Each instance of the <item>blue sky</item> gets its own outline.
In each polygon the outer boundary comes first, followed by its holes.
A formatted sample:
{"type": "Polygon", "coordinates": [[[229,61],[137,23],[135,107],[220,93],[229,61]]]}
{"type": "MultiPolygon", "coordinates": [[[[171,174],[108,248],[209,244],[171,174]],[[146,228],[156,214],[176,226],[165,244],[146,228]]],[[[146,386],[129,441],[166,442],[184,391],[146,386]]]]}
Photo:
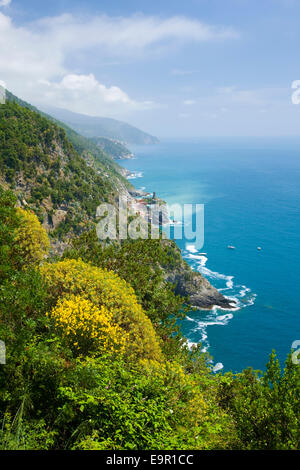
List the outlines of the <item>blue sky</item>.
{"type": "Polygon", "coordinates": [[[0,79],[13,92],[37,105],[43,106],[52,105],[87,114],[113,117],[125,120],[159,136],[178,137],[265,135],[299,135],[300,125],[300,106],[291,103],[291,83],[300,78],[299,36],[300,0],[167,0],[161,1],[101,0],[71,0],[44,2],[36,1],[0,0],[0,79]]]}

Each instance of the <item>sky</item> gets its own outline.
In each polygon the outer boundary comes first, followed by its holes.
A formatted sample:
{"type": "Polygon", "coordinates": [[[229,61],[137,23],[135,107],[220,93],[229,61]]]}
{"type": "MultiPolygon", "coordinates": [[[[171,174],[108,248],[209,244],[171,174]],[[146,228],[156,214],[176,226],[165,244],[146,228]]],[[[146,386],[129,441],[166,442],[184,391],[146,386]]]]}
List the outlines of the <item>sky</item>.
{"type": "Polygon", "coordinates": [[[126,121],[159,137],[252,136],[279,136],[300,135],[300,100],[292,99],[294,87],[300,87],[300,53],[300,0],[100,0],[52,0],[48,3],[37,0],[0,0],[0,83],[15,94],[37,106],[54,106],[89,115],[111,117],[126,121]]]}

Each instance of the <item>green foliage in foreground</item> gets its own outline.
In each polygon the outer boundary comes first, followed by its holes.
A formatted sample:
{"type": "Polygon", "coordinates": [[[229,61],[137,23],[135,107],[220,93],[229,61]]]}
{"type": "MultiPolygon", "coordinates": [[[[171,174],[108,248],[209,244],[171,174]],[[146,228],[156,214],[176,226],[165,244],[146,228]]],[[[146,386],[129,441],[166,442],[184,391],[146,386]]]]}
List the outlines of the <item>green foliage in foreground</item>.
{"type": "Polygon", "coordinates": [[[208,357],[197,348],[190,352],[168,319],[168,313],[178,318],[182,311],[181,300],[173,295],[162,279],[160,263],[171,262],[172,255],[158,244],[137,243],[100,248],[94,243],[92,234],[86,236],[85,242],[78,241],[65,257],[81,257],[103,268],[113,269],[134,287],[137,298],[156,329],[165,357],[160,361],[144,359],[135,360],[115,352],[79,356],[74,354],[46,314],[52,301],[51,288],[46,285],[35,266],[22,265],[22,252],[18,260],[18,270],[11,254],[15,235],[22,221],[14,207],[15,201],[10,193],[0,191],[0,337],[7,345],[7,364],[0,366],[0,449],[268,449],[300,449],[300,366],[293,364],[289,356],[283,371],[273,352],[264,374],[248,369],[239,374],[213,374],[210,369],[208,357]],[[179,339],[173,340],[176,333],[179,339]]]}
{"type": "Polygon", "coordinates": [[[116,272],[119,276],[132,286],[140,303],[164,341],[163,346],[165,354],[178,354],[182,352],[180,345],[182,340],[178,326],[178,321],[184,317],[185,308],[183,304],[184,299],[174,294],[173,286],[165,280],[165,274],[162,266],[175,266],[178,261],[178,253],[172,242],[164,243],[160,240],[124,240],[121,244],[117,243],[105,245],[99,243],[95,230],[83,233],[80,237],[73,240],[73,247],[64,253],[65,258],[79,258],[96,266],[116,272]]]}

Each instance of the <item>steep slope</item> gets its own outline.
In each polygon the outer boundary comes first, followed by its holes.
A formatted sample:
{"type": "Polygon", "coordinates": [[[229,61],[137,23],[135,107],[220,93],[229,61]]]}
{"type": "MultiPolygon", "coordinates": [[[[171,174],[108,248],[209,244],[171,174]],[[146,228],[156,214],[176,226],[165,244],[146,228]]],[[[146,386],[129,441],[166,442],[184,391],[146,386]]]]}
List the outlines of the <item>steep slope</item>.
{"type": "Polygon", "coordinates": [[[135,144],[155,144],[159,142],[157,138],[124,122],[109,118],[96,117],[75,113],[70,111],[58,108],[44,108],[47,113],[64,122],[78,132],[87,137],[104,137],[117,140],[124,143],[135,144]]]}
{"type": "Polygon", "coordinates": [[[121,143],[119,141],[103,137],[95,137],[97,138],[93,138],[89,139],[108,155],[112,157],[115,160],[129,159],[133,158],[133,153],[126,147],[121,143]]]}
{"type": "MultiPolygon", "coordinates": [[[[6,90],[5,94],[6,102],[16,103],[22,107],[36,112],[53,122],[65,130],[67,137],[80,155],[84,158],[91,159],[91,155],[94,160],[105,166],[107,170],[115,174],[118,180],[119,178],[118,174],[123,174],[123,168],[118,165],[113,159],[115,156],[105,152],[97,143],[92,140],[82,136],[68,126],[64,123],[45,113],[6,90]]],[[[126,179],[120,178],[120,182],[128,188],[132,187],[130,183],[126,179]]]]}
{"type": "MultiPolygon", "coordinates": [[[[93,222],[96,214],[96,208],[102,201],[113,202],[121,190],[126,190],[125,181],[109,162],[108,156],[106,165],[95,159],[88,149],[82,148],[85,159],[80,155],[68,139],[64,130],[38,113],[27,108],[19,106],[17,103],[9,101],[0,106],[0,180],[3,186],[13,189],[23,204],[27,204],[36,212],[46,228],[60,236],[67,234],[77,234],[81,232],[83,227],[93,222]]],[[[83,145],[79,138],[78,147],[83,145]]]]}
{"type": "MultiPolygon", "coordinates": [[[[120,174],[121,168],[95,144],[66,126],[63,130],[53,119],[49,119],[30,105],[8,93],[6,103],[0,106],[0,186],[12,189],[18,197],[20,205],[29,206],[38,216],[40,220],[51,235],[53,245],[57,251],[63,250],[71,238],[78,236],[82,232],[94,227],[97,206],[103,202],[115,203],[121,193],[129,195],[127,190],[133,187],[120,174]]],[[[174,243],[172,250],[177,261],[175,267],[164,266],[165,279],[176,285],[176,292],[190,297],[191,304],[203,308],[211,308],[214,304],[230,309],[230,303],[198,273],[194,273],[182,259],[179,250],[174,243]]]]}

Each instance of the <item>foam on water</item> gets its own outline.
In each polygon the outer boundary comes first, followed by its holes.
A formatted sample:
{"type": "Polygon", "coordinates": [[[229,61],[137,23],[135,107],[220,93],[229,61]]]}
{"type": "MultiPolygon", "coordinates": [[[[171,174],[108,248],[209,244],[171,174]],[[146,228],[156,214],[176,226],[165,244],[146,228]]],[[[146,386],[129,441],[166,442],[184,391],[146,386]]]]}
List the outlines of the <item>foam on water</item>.
{"type": "Polygon", "coordinates": [[[131,179],[142,178],[143,176],[143,172],[139,171],[135,171],[131,173],[127,178],[128,180],[131,179]]]}
{"type": "Polygon", "coordinates": [[[223,365],[221,362],[217,362],[219,363],[216,363],[212,370],[214,371],[212,372],[216,372],[215,373],[222,369],[223,369],[224,366],[223,365]]]}
{"type": "MultiPolygon", "coordinates": [[[[299,176],[300,172],[299,139],[278,138],[275,145],[274,139],[251,138],[206,139],[163,141],[160,145],[136,147],[134,152],[139,160],[123,160],[122,165],[130,171],[143,171],[144,176],[133,181],[151,193],[155,190],[168,204],[198,202],[205,203],[205,248],[199,249],[195,242],[182,238],[176,242],[185,253],[186,260],[195,271],[202,272],[212,284],[224,295],[237,300],[239,309],[226,311],[215,308],[211,311],[192,311],[188,316],[197,321],[183,320],[182,325],[183,334],[192,342],[196,343],[202,339],[199,330],[193,333],[198,321],[202,321],[202,331],[208,331],[208,337],[202,347],[208,348],[215,358],[215,362],[223,362],[225,370],[240,371],[249,366],[263,370],[270,351],[275,348],[281,362],[285,360],[299,327],[299,308],[296,295],[285,295],[291,285],[300,285],[300,253],[299,248],[300,198],[299,176]],[[205,322],[214,322],[221,326],[205,326],[205,322]],[[235,245],[237,250],[226,250],[227,245],[235,245]],[[218,318],[231,313],[233,318],[218,318]],[[258,245],[263,248],[260,253],[257,249],[258,245]],[[191,251],[185,245],[193,245],[191,251]],[[255,299],[254,291],[260,298],[255,299]],[[269,331],[266,336],[261,331],[269,331]],[[209,251],[201,255],[200,251],[209,251]]],[[[192,217],[185,215],[184,222],[194,232],[195,227],[191,225],[192,217]]]]}
{"type": "Polygon", "coordinates": [[[186,245],[186,250],[187,250],[192,253],[196,253],[198,252],[195,246],[196,245],[186,245]]]}
{"type": "MultiPolygon", "coordinates": [[[[256,296],[250,289],[244,285],[236,285],[234,282],[234,276],[220,273],[210,270],[206,265],[208,261],[207,254],[200,253],[193,244],[187,244],[182,254],[189,263],[193,269],[199,272],[211,282],[224,296],[232,301],[232,309],[223,309],[215,305],[209,312],[205,311],[201,311],[201,320],[198,313],[193,319],[192,313],[185,319],[195,324],[190,330],[190,334],[187,339],[189,347],[191,347],[198,342],[202,344],[202,349],[205,353],[209,349],[208,332],[207,334],[208,327],[216,325],[222,326],[226,326],[233,317],[235,312],[254,303],[256,296]],[[225,311],[228,313],[220,315],[220,311],[225,311]],[[195,335],[197,339],[195,343],[195,335]]],[[[218,363],[213,368],[213,372],[223,369],[223,363],[218,363]]]]}

